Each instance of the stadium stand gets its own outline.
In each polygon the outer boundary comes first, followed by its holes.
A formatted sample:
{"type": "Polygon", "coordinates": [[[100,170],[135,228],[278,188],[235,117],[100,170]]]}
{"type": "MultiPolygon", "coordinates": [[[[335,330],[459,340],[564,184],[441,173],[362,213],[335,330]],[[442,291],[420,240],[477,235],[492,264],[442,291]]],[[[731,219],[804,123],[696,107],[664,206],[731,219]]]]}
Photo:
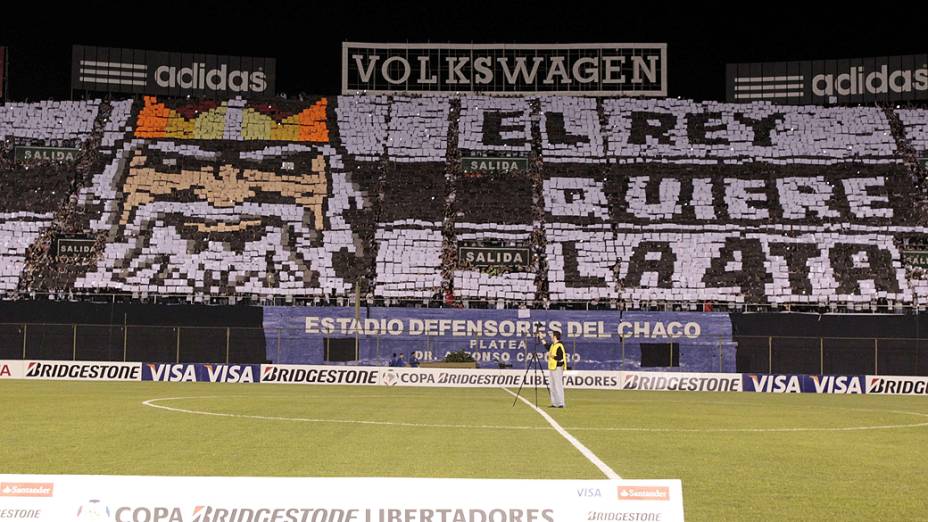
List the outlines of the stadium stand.
{"type": "Polygon", "coordinates": [[[342,96],[273,101],[140,99],[3,105],[0,109],[0,137],[3,141],[1,178],[5,194],[28,195],[0,201],[0,288],[3,292],[116,293],[207,301],[218,297],[324,301],[360,294],[368,299],[477,305],[564,304],[581,299],[630,308],[673,306],[700,310],[704,302],[872,309],[879,305],[924,305],[928,289],[923,273],[903,264],[904,243],[927,232],[923,179],[902,149],[928,147],[928,110],[869,107],[776,106],[768,103],[730,104],[673,99],[545,97],[342,96]],[[527,249],[533,256],[522,266],[481,268],[457,256],[459,246],[527,249]],[[13,160],[13,148],[25,145],[68,145],[83,148],[79,165],[50,162],[21,164],[13,160]],[[80,233],[97,240],[92,256],[59,261],[49,247],[55,236],[80,233]],[[528,167],[507,172],[465,170],[465,157],[518,158],[528,167]]]}
{"type": "Polygon", "coordinates": [[[924,153],[928,151],[928,110],[920,109],[898,109],[896,112],[904,126],[904,132],[912,147],[916,150],[924,153]]]}
{"type": "Polygon", "coordinates": [[[37,251],[49,252],[51,245],[47,238],[41,237],[50,227],[76,185],[77,180],[74,166],[43,159],[35,159],[19,162],[14,159],[15,149],[21,146],[52,146],[81,148],[88,145],[101,104],[101,100],[78,101],[45,101],[38,103],[10,103],[0,106],[0,137],[3,141],[0,169],[0,273],[0,290],[16,295],[23,277],[42,269],[42,262],[37,258],[27,266],[27,251],[32,247],[37,251]]]}
{"type": "Polygon", "coordinates": [[[25,144],[29,142],[59,143],[68,142],[82,144],[89,136],[101,102],[100,100],[86,101],[45,101],[37,103],[8,103],[0,107],[0,139],[16,138],[17,144],[25,144]]]}
{"type": "MultiPolygon", "coordinates": [[[[533,183],[529,172],[520,171],[499,173],[475,171],[461,172],[455,174],[452,243],[456,245],[479,245],[501,247],[525,247],[530,244],[533,228],[533,183]]],[[[529,98],[466,97],[461,99],[461,111],[458,146],[460,156],[465,157],[528,155],[538,148],[533,139],[530,116],[533,112],[529,98]]],[[[535,272],[531,266],[501,270],[483,271],[467,264],[466,260],[458,260],[452,274],[455,296],[466,299],[503,299],[515,301],[533,301],[536,295],[535,272]]]]}

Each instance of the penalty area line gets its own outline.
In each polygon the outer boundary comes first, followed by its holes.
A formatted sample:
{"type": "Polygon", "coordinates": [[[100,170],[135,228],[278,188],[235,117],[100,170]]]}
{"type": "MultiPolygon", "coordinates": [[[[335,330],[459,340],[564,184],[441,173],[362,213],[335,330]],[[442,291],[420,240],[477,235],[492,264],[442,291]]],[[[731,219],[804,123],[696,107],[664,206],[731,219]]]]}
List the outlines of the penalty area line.
{"type": "Polygon", "coordinates": [[[593,464],[609,479],[619,480],[622,478],[617,473],[600,459],[590,450],[555,421],[552,417],[523,397],[506,388],[501,388],[507,393],[517,398],[544,418],[553,428],[582,454],[586,458],[593,464]]]}

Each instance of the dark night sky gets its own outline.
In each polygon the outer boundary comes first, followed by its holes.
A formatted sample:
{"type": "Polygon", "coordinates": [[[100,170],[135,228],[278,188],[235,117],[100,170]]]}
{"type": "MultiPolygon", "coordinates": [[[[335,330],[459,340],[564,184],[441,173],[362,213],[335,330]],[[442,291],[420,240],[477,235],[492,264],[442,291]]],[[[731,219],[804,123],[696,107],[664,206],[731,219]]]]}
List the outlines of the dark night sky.
{"type": "Polygon", "coordinates": [[[538,2],[343,2],[334,1],[291,4],[253,1],[249,6],[232,6],[231,2],[217,3],[127,2],[114,5],[101,2],[84,2],[64,9],[42,2],[0,20],[0,45],[10,46],[10,89],[13,100],[69,97],[70,49],[73,44],[236,55],[277,57],[277,91],[337,94],[340,88],[340,45],[343,40],[382,42],[487,42],[492,43],[667,42],[669,95],[701,99],[723,99],[725,63],[861,57],[928,52],[928,31],[923,16],[910,12],[874,12],[872,7],[849,12],[839,7],[819,11],[812,2],[797,4],[758,2],[736,6],[675,9],[659,2],[639,2],[635,8],[628,2],[585,3],[576,1],[538,2]]]}

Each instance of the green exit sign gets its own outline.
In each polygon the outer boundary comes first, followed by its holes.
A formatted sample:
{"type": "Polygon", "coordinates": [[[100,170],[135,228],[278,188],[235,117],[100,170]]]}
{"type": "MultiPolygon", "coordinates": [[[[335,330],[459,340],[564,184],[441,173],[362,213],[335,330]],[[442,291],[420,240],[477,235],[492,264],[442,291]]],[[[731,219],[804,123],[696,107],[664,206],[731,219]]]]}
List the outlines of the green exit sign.
{"type": "Polygon", "coordinates": [[[465,172],[506,172],[523,171],[528,167],[528,162],[527,158],[507,157],[462,157],[462,167],[465,172]]]}
{"type": "Polygon", "coordinates": [[[38,147],[22,146],[15,149],[15,158],[17,162],[30,161],[75,161],[81,149],[73,148],[49,147],[38,147]]]}
{"type": "Polygon", "coordinates": [[[903,261],[907,266],[917,268],[928,269],[928,251],[920,250],[916,251],[903,251],[903,261]]]}

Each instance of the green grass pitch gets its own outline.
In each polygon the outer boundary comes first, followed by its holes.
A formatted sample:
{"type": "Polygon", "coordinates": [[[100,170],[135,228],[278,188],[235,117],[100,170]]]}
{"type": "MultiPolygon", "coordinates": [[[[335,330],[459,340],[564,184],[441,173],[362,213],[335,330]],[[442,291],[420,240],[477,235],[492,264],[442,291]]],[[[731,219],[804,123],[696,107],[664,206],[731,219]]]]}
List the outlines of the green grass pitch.
{"type": "MultiPolygon", "coordinates": [[[[2,424],[0,431],[0,473],[268,476],[376,476],[554,479],[603,479],[602,473],[532,410],[501,389],[368,387],[183,383],[121,383],[0,381],[2,424]],[[179,398],[149,403],[190,413],[146,406],[145,400],[179,398]]],[[[563,427],[624,478],[682,478],[687,520],[928,520],[928,400],[921,397],[737,394],[567,390],[568,409],[548,411],[563,427]]],[[[542,389],[538,405],[548,405],[542,389]]],[[[533,401],[533,389],[523,393],[533,401]]]]}

